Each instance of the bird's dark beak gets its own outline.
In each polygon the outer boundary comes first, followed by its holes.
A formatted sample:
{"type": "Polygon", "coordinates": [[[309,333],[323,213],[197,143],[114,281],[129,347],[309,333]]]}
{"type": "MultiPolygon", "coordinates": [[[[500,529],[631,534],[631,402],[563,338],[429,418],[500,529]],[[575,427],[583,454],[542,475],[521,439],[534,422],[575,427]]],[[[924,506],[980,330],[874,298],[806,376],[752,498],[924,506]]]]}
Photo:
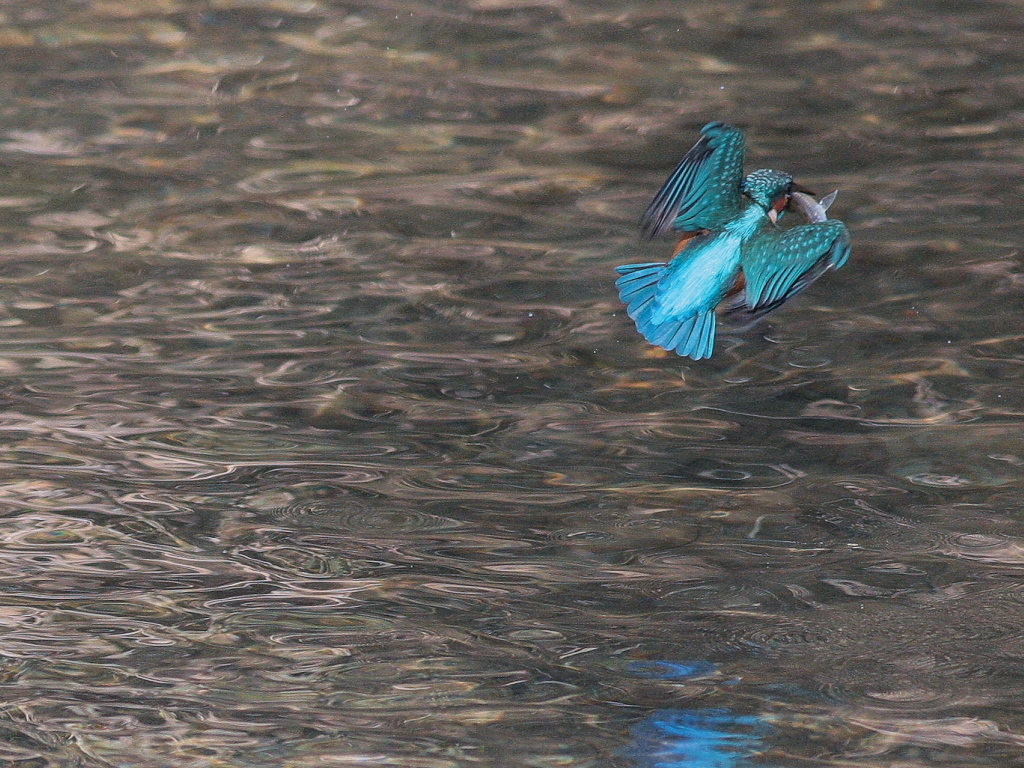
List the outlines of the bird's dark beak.
{"type": "Polygon", "coordinates": [[[790,193],[795,192],[800,192],[806,194],[811,195],[816,197],[816,193],[810,190],[795,182],[790,184],[790,193]]]}

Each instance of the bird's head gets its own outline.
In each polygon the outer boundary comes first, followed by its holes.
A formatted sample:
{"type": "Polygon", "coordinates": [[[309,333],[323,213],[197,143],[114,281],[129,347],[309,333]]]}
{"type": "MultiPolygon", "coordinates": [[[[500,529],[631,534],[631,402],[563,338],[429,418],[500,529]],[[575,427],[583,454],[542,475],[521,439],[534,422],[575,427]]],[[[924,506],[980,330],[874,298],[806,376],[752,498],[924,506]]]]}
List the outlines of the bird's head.
{"type": "Polygon", "coordinates": [[[766,211],[767,215],[774,224],[788,206],[793,192],[812,193],[794,182],[792,176],[786,173],[768,169],[760,169],[749,174],[743,181],[741,187],[741,192],[766,211]]]}

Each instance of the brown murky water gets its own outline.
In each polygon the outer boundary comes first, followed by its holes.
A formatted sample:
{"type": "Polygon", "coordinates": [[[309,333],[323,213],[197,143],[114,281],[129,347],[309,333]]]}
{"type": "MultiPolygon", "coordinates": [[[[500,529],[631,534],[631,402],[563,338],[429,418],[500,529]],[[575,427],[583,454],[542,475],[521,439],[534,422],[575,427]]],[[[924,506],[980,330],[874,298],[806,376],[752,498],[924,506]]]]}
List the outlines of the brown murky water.
{"type": "Polygon", "coordinates": [[[0,7],[0,163],[0,395],[0,692],[0,761],[13,766],[655,766],[1024,766],[1024,473],[1020,235],[1024,123],[1024,7],[1015,2],[641,2],[352,0],[13,0],[0,7]],[[667,257],[667,243],[638,243],[636,218],[702,124],[716,118],[748,128],[750,167],[781,167],[820,192],[841,189],[832,213],[853,230],[853,260],[755,331],[724,338],[711,362],[660,355],[640,339],[616,299],[614,265],[667,257]]]}

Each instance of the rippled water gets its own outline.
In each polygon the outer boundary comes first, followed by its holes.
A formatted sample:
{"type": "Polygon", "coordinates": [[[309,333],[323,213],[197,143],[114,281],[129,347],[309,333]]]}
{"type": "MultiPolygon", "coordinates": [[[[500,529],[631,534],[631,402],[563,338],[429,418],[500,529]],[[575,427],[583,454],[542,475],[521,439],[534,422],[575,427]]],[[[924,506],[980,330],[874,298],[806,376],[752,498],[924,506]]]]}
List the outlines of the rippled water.
{"type": "Polygon", "coordinates": [[[1020,235],[1024,118],[1024,17],[1017,2],[614,2],[555,0],[82,0],[13,0],[0,8],[2,190],[0,528],[0,761],[14,766],[683,766],[1007,766],[1024,764],[1024,479],[1020,235]],[[695,364],[646,346],[616,301],[614,265],[666,257],[668,244],[637,241],[637,216],[705,121],[733,120],[749,130],[751,167],[782,167],[819,192],[841,189],[831,213],[851,226],[854,258],[761,328],[721,340],[714,360],[695,364]]]}

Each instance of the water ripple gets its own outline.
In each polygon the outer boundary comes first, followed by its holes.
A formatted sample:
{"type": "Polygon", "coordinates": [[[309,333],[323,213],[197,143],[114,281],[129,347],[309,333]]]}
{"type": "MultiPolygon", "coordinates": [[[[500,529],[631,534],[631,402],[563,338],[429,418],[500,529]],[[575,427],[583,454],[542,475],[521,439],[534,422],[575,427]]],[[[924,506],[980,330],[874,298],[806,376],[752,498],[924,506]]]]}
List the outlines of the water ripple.
{"type": "Polygon", "coordinates": [[[1000,4],[824,3],[803,14],[783,3],[573,3],[526,0],[205,3],[91,0],[62,15],[54,3],[6,3],[0,20],[11,97],[0,115],[4,229],[0,313],[0,518],[0,674],[7,696],[0,762],[20,765],[229,766],[372,764],[447,768],[477,763],[530,766],[728,762],[1007,765],[1019,763],[1022,541],[1021,363],[1018,168],[1023,37],[1000,4]],[[696,363],[654,349],[637,335],[613,292],[613,265],[664,259],[666,244],[637,241],[636,218],[693,133],[717,115],[749,127],[749,161],[793,169],[811,187],[842,190],[834,211],[854,234],[851,263],[752,330],[724,329],[713,359],[696,363]]]}

